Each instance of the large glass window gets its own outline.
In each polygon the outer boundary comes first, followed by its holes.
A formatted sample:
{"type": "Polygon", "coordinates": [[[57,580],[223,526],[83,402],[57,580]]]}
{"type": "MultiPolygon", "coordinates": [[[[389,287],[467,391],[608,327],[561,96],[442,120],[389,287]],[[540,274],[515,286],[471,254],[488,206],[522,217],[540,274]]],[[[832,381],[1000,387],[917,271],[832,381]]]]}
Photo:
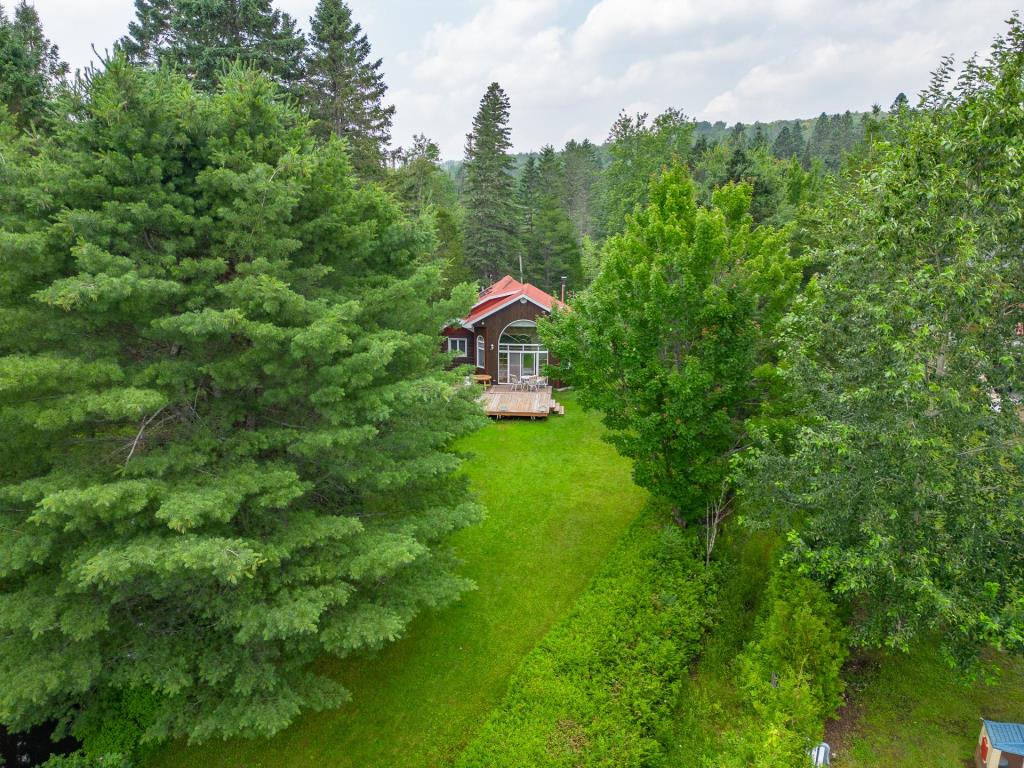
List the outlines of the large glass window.
{"type": "Polygon", "coordinates": [[[498,371],[498,381],[503,384],[519,380],[525,377],[542,375],[548,360],[548,352],[540,341],[535,324],[531,321],[516,321],[504,329],[499,338],[498,371]]]}

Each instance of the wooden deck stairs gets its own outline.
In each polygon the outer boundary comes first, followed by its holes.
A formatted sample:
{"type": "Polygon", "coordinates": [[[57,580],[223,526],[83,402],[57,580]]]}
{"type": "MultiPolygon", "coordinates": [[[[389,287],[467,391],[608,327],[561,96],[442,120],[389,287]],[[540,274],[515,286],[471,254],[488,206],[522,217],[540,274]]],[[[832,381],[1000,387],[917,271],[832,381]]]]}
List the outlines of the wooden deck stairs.
{"type": "Polygon", "coordinates": [[[564,406],[554,400],[550,386],[531,391],[512,390],[511,386],[498,384],[491,387],[483,392],[479,399],[483,406],[486,414],[500,419],[504,417],[537,418],[546,418],[549,414],[564,415],[564,406]]]}

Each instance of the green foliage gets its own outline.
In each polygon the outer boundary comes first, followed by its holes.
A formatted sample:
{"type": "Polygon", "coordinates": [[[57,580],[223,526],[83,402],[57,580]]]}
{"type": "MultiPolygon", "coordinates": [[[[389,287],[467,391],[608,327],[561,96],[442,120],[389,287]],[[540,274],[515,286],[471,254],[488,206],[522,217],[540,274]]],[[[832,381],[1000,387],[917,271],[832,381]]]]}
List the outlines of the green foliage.
{"type": "Polygon", "coordinates": [[[521,244],[519,240],[519,209],[517,203],[512,159],[510,155],[509,100],[499,84],[495,82],[490,84],[481,101],[480,107],[473,121],[472,131],[467,137],[464,166],[465,182],[463,202],[466,208],[464,249],[466,268],[476,277],[496,276],[511,274],[521,278],[523,271],[521,244]]]}
{"type": "Polygon", "coordinates": [[[68,755],[53,756],[44,763],[41,768],[134,768],[135,764],[131,759],[120,754],[106,754],[98,757],[90,756],[81,750],[68,755]]]}
{"type": "Polygon", "coordinates": [[[344,0],[319,0],[311,24],[307,57],[303,100],[311,116],[320,122],[323,129],[348,140],[354,169],[363,176],[380,175],[396,107],[383,103],[387,88],[381,71],[382,59],[370,60],[371,46],[360,25],[353,22],[351,11],[344,0]]]}
{"type": "Polygon", "coordinates": [[[751,192],[748,185],[730,185],[715,192],[711,207],[698,207],[693,182],[678,167],[650,185],[650,204],[628,222],[625,232],[606,243],[599,276],[566,313],[558,313],[552,322],[542,324],[542,333],[555,357],[561,361],[557,376],[579,388],[581,404],[600,411],[609,430],[608,440],[633,461],[636,482],[672,502],[678,514],[702,519],[707,504],[722,497],[731,455],[745,444],[745,420],[758,411],[759,380],[754,371],[772,361],[769,334],[801,283],[800,261],[789,256],[786,231],[754,226],[748,213],[751,192]]]}
{"type": "Polygon", "coordinates": [[[133,63],[151,66],[172,65],[194,82],[197,88],[214,89],[224,68],[237,61],[252,65],[294,95],[298,95],[303,72],[305,40],[291,16],[272,7],[271,0],[135,0],[136,18],[129,25],[129,33],[116,44],[133,63]]]}
{"type": "Polygon", "coordinates": [[[566,276],[574,284],[580,277],[580,249],[565,201],[568,195],[563,161],[550,145],[543,148],[537,162],[529,158],[520,178],[520,205],[525,217],[525,225],[523,234],[524,270],[526,279],[549,292],[557,294],[561,276],[566,276]]]}
{"type": "Polygon", "coordinates": [[[602,166],[598,148],[585,138],[582,142],[571,140],[567,142],[561,153],[561,158],[564,165],[565,185],[565,206],[578,240],[595,236],[600,224],[600,189],[602,166]]]}
{"type": "Polygon", "coordinates": [[[755,521],[789,529],[794,558],[851,608],[854,644],[906,649],[936,629],[942,630],[948,656],[967,665],[984,644],[1024,650],[1024,427],[1019,406],[1024,359],[1017,323],[1024,323],[1024,285],[1017,246],[1022,237],[1022,176],[1013,157],[1024,156],[1024,80],[1024,28],[1015,17],[1005,38],[997,39],[991,63],[971,62],[953,86],[950,61],[941,67],[920,111],[901,110],[893,120],[891,137],[871,149],[871,164],[834,187],[820,216],[819,250],[813,258],[829,268],[785,326],[784,377],[794,393],[794,415],[802,426],[794,440],[762,432],[760,449],[751,454],[744,486],[755,521]]]}
{"type": "Polygon", "coordinates": [[[708,766],[756,766],[760,768],[788,768],[808,762],[807,751],[821,740],[824,720],[833,714],[840,704],[843,687],[839,674],[847,654],[842,629],[833,606],[824,590],[811,580],[784,567],[776,570],[772,577],[765,600],[764,613],[755,630],[755,639],[748,644],[737,660],[739,685],[750,711],[743,728],[729,734],[722,754],[704,762],[708,766]]]}
{"type": "Polygon", "coordinates": [[[317,147],[307,126],[264,77],[243,69],[229,73],[217,94],[202,94],[171,71],[142,72],[117,59],[93,79],[72,120],[61,121],[54,137],[28,148],[3,125],[0,193],[0,431],[12,437],[0,444],[0,680],[0,721],[14,728],[65,715],[87,722],[113,691],[150,690],[159,702],[145,738],[270,735],[306,709],[336,706],[348,693],[310,664],[318,659],[386,645],[422,610],[449,603],[469,586],[443,544],[449,533],[478,519],[480,511],[454,473],[460,462],[448,445],[480,422],[478,407],[445,370],[436,330],[467,307],[473,292],[466,285],[450,299],[440,291],[439,268],[428,264],[429,234],[406,219],[380,188],[356,184],[340,141],[317,147]]]}
{"type": "Polygon", "coordinates": [[[44,36],[38,13],[26,0],[21,0],[15,8],[13,18],[9,18],[0,4],[0,107],[5,107],[15,118],[17,125],[22,128],[39,127],[44,123],[48,103],[67,75],[68,66],[60,60],[57,47],[44,36]]]}
{"type": "Polygon", "coordinates": [[[429,223],[434,232],[436,240],[435,251],[437,261],[444,265],[444,274],[452,285],[472,278],[464,266],[463,239],[463,226],[464,212],[459,203],[453,180],[439,167],[440,153],[438,146],[424,135],[415,135],[413,139],[413,146],[408,149],[399,149],[397,153],[399,166],[385,176],[384,183],[395,195],[406,212],[414,216],[421,217],[429,223]]]}
{"type": "Polygon", "coordinates": [[[694,124],[681,112],[670,108],[649,123],[647,113],[630,116],[622,112],[612,126],[608,142],[609,161],[602,178],[603,189],[604,235],[609,236],[622,232],[628,216],[647,204],[649,190],[653,180],[669,168],[685,162],[690,155],[694,124]]]}
{"type": "Polygon", "coordinates": [[[510,682],[506,697],[456,762],[458,768],[510,766],[646,766],[658,764],[663,751],[656,737],[664,728],[688,662],[696,652],[708,618],[710,580],[699,555],[696,537],[659,523],[661,512],[651,511],[640,517],[605,563],[601,571],[572,610],[529,655],[510,682]]]}
{"type": "Polygon", "coordinates": [[[102,691],[73,726],[73,734],[82,744],[82,751],[91,758],[114,754],[130,756],[139,759],[151,749],[152,745],[145,740],[147,730],[153,726],[156,721],[161,705],[160,697],[153,690],[140,687],[102,691]]]}

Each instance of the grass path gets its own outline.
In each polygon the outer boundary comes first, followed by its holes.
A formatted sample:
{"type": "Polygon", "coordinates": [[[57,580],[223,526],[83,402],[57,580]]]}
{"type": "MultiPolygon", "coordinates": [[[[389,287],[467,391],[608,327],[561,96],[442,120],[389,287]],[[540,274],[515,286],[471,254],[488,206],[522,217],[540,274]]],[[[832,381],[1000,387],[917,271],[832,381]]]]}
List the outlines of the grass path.
{"type": "Polygon", "coordinates": [[[162,768],[352,768],[441,766],[456,756],[504,693],[508,677],[522,658],[572,604],[645,501],[645,494],[630,481],[630,465],[601,440],[599,417],[581,412],[571,396],[558,398],[566,404],[566,415],[542,421],[505,421],[492,424],[466,440],[461,447],[475,455],[466,467],[473,485],[490,512],[484,523],[458,533],[453,542],[465,562],[464,571],[479,587],[452,608],[417,619],[404,638],[374,657],[331,663],[331,674],[352,690],[353,702],[337,710],[306,716],[272,740],[219,742],[192,749],[170,747],[151,763],[162,768]]]}

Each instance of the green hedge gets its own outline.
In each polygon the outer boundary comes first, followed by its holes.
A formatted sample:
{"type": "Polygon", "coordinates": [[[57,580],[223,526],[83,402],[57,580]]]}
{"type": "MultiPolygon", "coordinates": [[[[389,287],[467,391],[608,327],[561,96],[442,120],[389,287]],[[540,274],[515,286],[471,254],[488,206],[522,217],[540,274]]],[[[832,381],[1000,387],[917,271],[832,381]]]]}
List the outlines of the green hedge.
{"type": "Polygon", "coordinates": [[[573,609],[525,659],[511,681],[505,698],[457,760],[457,768],[527,768],[531,766],[613,766],[619,768],[659,765],[663,751],[657,738],[667,725],[687,663],[697,653],[708,618],[711,581],[705,571],[696,535],[663,523],[668,515],[650,507],[632,526],[573,609]]]}
{"type": "Polygon", "coordinates": [[[847,653],[844,630],[837,616],[835,607],[823,587],[785,566],[775,569],[767,589],[762,616],[758,620],[754,636],[737,659],[738,681],[748,710],[726,742],[725,753],[705,763],[706,768],[787,768],[810,764],[808,750],[822,739],[825,719],[833,716],[841,701],[843,685],[840,675],[847,653]]]}

